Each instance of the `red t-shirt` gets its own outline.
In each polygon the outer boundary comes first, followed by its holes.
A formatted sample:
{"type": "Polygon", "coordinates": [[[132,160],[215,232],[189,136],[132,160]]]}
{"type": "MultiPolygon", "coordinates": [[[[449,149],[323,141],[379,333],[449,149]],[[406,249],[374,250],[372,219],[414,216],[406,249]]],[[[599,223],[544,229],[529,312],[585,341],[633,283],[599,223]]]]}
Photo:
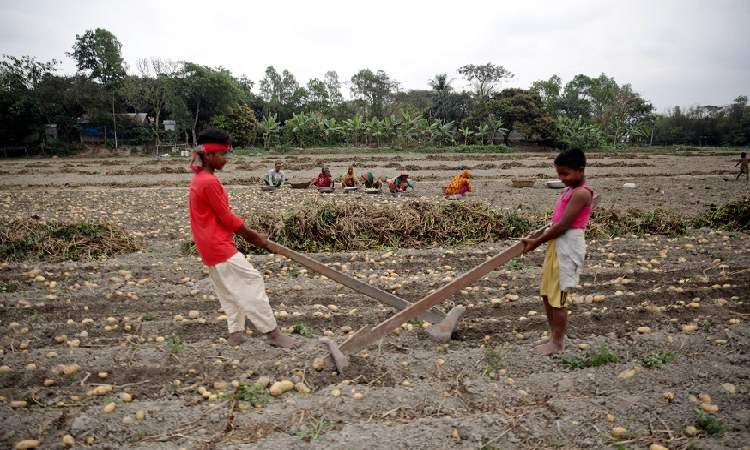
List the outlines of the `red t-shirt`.
{"type": "Polygon", "coordinates": [[[190,184],[189,197],[189,204],[191,227],[198,252],[206,266],[213,266],[226,261],[238,252],[233,240],[233,232],[240,228],[244,220],[233,213],[229,205],[227,192],[216,176],[204,171],[198,171],[193,177],[190,184]]]}

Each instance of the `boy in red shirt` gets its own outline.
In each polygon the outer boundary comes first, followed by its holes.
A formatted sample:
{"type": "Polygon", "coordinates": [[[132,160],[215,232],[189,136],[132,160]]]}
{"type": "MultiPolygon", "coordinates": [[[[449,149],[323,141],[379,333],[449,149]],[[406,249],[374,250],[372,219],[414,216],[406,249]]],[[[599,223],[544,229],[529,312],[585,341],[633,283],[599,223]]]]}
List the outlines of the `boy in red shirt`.
{"type": "Polygon", "coordinates": [[[266,334],[268,344],[285,348],[296,348],[299,343],[281,332],[276,323],[265,289],[263,277],[235,247],[232,234],[237,234],[257,247],[266,248],[266,237],[247,227],[243,219],[233,214],[229,205],[227,192],[213,172],[221,170],[228,161],[227,152],[231,144],[231,136],[223,130],[210,128],[198,134],[198,146],[190,166],[195,174],[191,180],[189,198],[191,228],[198,252],[208,269],[209,275],[227,318],[229,332],[228,345],[235,346],[245,342],[245,316],[249,317],[259,331],[266,334]]]}

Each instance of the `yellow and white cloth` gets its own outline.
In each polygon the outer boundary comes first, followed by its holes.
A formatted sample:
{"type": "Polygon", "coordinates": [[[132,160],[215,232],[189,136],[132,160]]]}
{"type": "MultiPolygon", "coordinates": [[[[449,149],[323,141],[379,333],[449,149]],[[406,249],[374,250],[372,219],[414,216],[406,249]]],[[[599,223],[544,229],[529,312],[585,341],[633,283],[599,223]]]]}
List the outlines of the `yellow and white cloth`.
{"type": "Polygon", "coordinates": [[[547,242],[547,250],[542,270],[542,279],[540,291],[540,295],[547,298],[549,305],[556,308],[563,308],[568,306],[570,295],[573,287],[578,285],[580,272],[584,264],[586,248],[584,237],[584,228],[569,229],[565,234],[553,240],[547,242]]]}
{"type": "Polygon", "coordinates": [[[223,310],[226,314],[229,332],[245,332],[245,317],[249,318],[258,331],[264,334],[274,330],[277,325],[265,288],[263,275],[252,266],[242,253],[238,252],[226,261],[213,266],[208,266],[209,277],[213,284],[223,310]]]}

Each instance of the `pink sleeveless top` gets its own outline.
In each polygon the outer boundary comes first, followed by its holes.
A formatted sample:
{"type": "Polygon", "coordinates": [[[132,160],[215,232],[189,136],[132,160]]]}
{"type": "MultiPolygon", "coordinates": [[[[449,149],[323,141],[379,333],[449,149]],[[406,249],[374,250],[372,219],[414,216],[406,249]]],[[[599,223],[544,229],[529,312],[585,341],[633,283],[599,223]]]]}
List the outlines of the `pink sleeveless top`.
{"type": "MultiPolygon", "coordinates": [[[[590,191],[592,196],[592,205],[593,203],[594,190],[587,185],[583,185],[573,189],[567,188],[560,196],[554,209],[552,222],[555,223],[559,222],[562,218],[565,210],[571,198],[574,191],[584,188],[590,191]]],[[[591,204],[581,209],[580,213],[576,218],[570,228],[586,228],[589,221],[592,207],[591,204]]]]}

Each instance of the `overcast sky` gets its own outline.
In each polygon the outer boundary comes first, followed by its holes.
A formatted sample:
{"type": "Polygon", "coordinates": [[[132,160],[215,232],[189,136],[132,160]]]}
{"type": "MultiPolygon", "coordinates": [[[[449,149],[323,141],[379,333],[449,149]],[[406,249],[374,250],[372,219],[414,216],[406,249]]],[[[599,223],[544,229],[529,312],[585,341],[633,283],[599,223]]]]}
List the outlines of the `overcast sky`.
{"type": "Polygon", "coordinates": [[[70,52],[77,36],[89,29],[106,28],[122,43],[122,54],[134,74],[136,59],[153,56],[230,69],[235,76],[245,75],[257,84],[270,64],[279,72],[287,68],[302,86],[311,78],[322,78],[327,71],[335,69],[341,81],[348,81],[359,69],[383,70],[404,89],[428,89],[428,79],[445,72],[459,90],[467,84],[456,71],[465,64],[497,64],[516,75],[503,86],[528,88],[532,82],[559,75],[565,84],[579,73],[594,77],[604,73],[621,85],[628,83],[660,112],[673,106],[727,105],[740,95],[750,95],[750,0],[530,0],[442,1],[392,0],[270,1],[18,0],[0,0],[0,52],[18,57],[28,55],[43,61],[62,60],[61,73],[74,74],[75,62],[64,54],[70,52]]]}

